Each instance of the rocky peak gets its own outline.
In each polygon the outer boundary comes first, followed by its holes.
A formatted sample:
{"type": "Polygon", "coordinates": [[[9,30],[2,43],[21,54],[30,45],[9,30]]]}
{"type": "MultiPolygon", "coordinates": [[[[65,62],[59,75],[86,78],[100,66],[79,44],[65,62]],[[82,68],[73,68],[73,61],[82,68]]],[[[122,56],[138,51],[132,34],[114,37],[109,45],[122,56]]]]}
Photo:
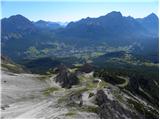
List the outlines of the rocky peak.
{"type": "Polygon", "coordinates": [[[122,16],[121,12],[113,11],[109,13],[105,16],[112,17],[122,17],[122,16]]]}

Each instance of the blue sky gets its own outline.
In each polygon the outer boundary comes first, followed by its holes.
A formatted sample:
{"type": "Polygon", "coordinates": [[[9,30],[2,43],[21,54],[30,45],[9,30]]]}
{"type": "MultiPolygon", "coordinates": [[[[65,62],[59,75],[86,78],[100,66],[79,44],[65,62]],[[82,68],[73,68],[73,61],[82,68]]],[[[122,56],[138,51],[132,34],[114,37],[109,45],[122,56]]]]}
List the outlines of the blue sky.
{"type": "Polygon", "coordinates": [[[112,11],[119,11],[125,16],[132,16],[136,18],[140,18],[144,17],[153,12],[154,13],[158,15],[158,0],[73,0],[49,0],[46,1],[42,0],[30,0],[26,1],[20,0],[13,1],[15,0],[6,0],[4,1],[2,0],[1,5],[2,12],[2,16],[0,17],[8,17],[12,15],[20,14],[24,16],[33,21],[42,20],[60,22],[66,22],[80,20],[78,19],[89,17],[96,17],[104,15],[112,11]]]}

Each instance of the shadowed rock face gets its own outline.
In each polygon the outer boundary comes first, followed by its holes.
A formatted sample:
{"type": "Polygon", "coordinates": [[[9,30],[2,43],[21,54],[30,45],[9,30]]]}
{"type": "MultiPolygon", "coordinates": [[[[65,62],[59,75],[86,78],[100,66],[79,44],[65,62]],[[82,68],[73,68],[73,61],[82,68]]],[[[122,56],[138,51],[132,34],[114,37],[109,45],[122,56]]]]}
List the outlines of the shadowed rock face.
{"type": "Polygon", "coordinates": [[[74,85],[75,85],[79,83],[79,79],[77,77],[75,73],[70,73],[68,70],[66,66],[62,65],[60,65],[58,69],[59,72],[56,78],[56,82],[59,82],[62,87],[65,88],[71,88],[73,84],[74,85]]]}
{"type": "Polygon", "coordinates": [[[80,67],[78,71],[86,73],[89,73],[93,71],[94,69],[94,68],[91,64],[87,63],[85,64],[81,67],[80,67]]]}
{"type": "Polygon", "coordinates": [[[135,113],[125,109],[116,101],[109,100],[107,96],[104,92],[103,90],[98,90],[96,96],[96,102],[99,107],[97,113],[98,111],[98,116],[99,114],[100,118],[105,119],[109,119],[107,118],[113,119],[117,119],[132,118],[140,118],[142,117],[135,114],[135,113]]]}
{"type": "Polygon", "coordinates": [[[99,106],[103,104],[104,103],[105,103],[109,100],[105,94],[103,90],[99,90],[98,92],[97,90],[96,99],[97,105],[99,105],[99,106]]]}
{"type": "Polygon", "coordinates": [[[160,86],[156,85],[156,82],[158,85],[159,81],[153,80],[151,80],[142,76],[135,76],[133,75],[130,79],[129,83],[127,87],[131,90],[131,92],[138,94],[142,96],[150,102],[156,107],[159,103],[159,87],[160,86]],[[147,94],[147,95],[145,94],[146,92],[147,94]]]}

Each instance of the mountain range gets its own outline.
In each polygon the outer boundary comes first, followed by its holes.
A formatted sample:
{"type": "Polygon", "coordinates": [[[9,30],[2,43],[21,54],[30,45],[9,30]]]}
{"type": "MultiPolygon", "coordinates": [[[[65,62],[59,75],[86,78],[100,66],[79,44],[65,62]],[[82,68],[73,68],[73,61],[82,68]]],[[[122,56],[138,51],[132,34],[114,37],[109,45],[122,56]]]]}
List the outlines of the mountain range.
{"type": "Polygon", "coordinates": [[[29,48],[34,46],[38,50],[42,50],[46,48],[52,48],[54,43],[63,44],[73,46],[77,48],[82,48],[90,46],[94,47],[99,46],[103,44],[107,44],[108,46],[117,47],[131,46],[133,51],[138,54],[140,50],[142,54],[147,48],[148,53],[152,54],[156,54],[158,49],[158,45],[159,31],[158,27],[159,23],[158,17],[153,13],[143,18],[134,18],[129,16],[127,17],[123,16],[120,12],[113,11],[113,12],[107,14],[103,16],[97,18],[93,18],[87,17],[75,22],[71,22],[65,27],[55,22],[49,22],[41,20],[36,22],[33,22],[21,15],[15,15],[8,18],[4,18],[1,20],[2,34],[2,53],[11,58],[14,59],[25,57],[26,53],[29,48]]]}

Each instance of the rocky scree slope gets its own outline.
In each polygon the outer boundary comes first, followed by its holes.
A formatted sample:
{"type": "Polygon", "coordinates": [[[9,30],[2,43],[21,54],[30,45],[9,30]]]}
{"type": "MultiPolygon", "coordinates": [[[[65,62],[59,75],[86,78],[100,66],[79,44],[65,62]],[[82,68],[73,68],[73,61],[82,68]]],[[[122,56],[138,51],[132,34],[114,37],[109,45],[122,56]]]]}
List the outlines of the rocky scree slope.
{"type": "MultiPolygon", "coordinates": [[[[121,89],[117,85],[113,85],[100,79],[93,77],[94,71],[88,73],[82,72],[78,72],[78,74],[75,74],[76,78],[80,81],[76,84],[69,84],[69,89],[60,85],[65,81],[65,86],[68,81],[68,76],[64,77],[63,82],[57,81],[59,74],[42,75],[25,73],[14,73],[6,68],[2,70],[2,78],[1,83],[2,87],[1,89],[2,97],[1,114],[1,118],[158,118],[158,110],[146,101],[140,97],[129,92],[121,89]]],[[[76,69],[72,69],[66,68],[66,70],[69,70],[69,74],[74,74],[76,71],[76,69]]]]}

